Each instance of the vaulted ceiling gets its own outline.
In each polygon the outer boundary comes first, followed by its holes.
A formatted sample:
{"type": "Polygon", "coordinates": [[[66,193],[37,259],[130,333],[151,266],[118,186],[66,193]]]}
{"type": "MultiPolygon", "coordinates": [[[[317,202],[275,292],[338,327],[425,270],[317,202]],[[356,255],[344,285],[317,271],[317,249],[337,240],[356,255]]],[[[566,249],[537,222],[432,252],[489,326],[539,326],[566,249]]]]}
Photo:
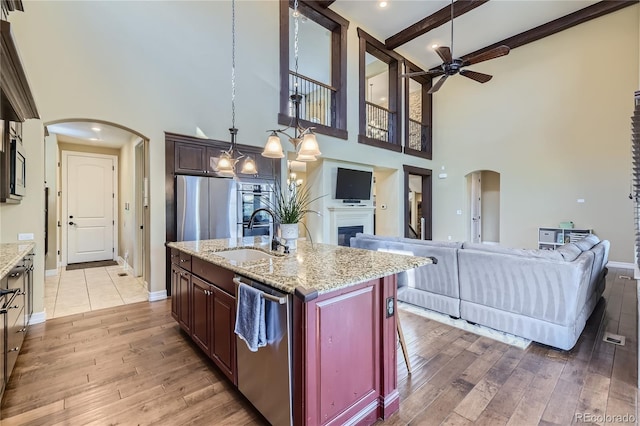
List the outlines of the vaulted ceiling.
{"type": "MultiPolygon", "coordinates": [[[[454,4],[453,37],[453,57],[460,57],[566,16],[574,15],[557,22],[556,26],[576,24],[591,16],[598,16],[613,10],[637,3],[637,1],[551,0],[457,0],[454,4]]],[[[451,2],[439,0],[420,1],[414,0],[386,0],[386,7],[380,7],[381,0],[338,0],[322,2],[332,10],[350,20],[352,24],[360,27],[417,65],[425,69],[440,65],[441,61],[433,49],[431,45],[451,46],[451,2]]],[[[473,68],[481,71],[481,64],[473,68]]]]}

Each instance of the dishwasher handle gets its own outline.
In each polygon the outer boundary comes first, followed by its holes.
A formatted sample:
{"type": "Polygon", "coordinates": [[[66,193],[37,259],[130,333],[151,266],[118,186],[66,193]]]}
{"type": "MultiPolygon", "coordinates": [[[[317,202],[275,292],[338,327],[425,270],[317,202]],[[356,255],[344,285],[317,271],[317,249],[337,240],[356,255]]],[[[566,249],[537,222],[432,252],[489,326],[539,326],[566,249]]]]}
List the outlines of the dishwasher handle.
{"type": "MultiPolygon", "coordinates": [[[[265,299],[280,304],[284,304],[287,302],[286,297],[279,297],[263,292],[261,292],[261,296],[265,299]]],[[[249,285],[250,284],[243,283],[239,277],[234,277],[233,280],[234,283],[239,286],[241,284],[249,285]]]]}

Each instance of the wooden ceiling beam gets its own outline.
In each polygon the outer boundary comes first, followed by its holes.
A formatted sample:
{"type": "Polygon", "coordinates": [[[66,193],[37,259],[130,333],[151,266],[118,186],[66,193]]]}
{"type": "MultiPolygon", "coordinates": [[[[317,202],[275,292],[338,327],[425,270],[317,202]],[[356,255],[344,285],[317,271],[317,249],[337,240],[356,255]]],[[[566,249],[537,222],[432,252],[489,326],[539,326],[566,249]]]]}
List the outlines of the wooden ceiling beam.
{"type": "MultiPolygon", "coordinates": [[[[431,15],[408,27],[385,40],[385,45],[387,49],[392,50],[448,22],[451,20],[451,6],[446,6],[431,15]]],[[[490,0],[459,0],[454,2],[453,7],[454,11],[453,14],[454,18],[462,15],[480,6],[490,0]]]]}
{"type": "Polygon", "coordinates": [[[327,8],[336,1],[334,0],[316,0],[316,3],[323,8],[327,8]]]}
{"type": "MultiPolygon", "coordinates": [[[[490,45],[461,57],[463,61],[501,45],[505,45],[513,49],[549,36],[591,20],[639,3],[639,0],[604,0],[597,3],[534,28],[490,45]]],[[[431,69],[440,69],[440,65],[431,69]]]]}

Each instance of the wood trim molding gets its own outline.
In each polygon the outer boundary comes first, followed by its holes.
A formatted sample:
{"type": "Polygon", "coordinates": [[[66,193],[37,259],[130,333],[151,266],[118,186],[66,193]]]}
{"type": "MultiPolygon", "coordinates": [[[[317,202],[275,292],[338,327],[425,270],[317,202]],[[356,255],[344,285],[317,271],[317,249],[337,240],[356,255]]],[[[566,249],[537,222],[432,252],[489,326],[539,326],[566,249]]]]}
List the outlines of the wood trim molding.
{"type": "Polygon", "coordinates": [[[422,215],[425,219],[425,237],[428,241],[432,239],[432,199],[433,187],[432,170],[417,167],[409,165],[403,165],[404,177],[404,197],[405,237],[409,237],[409,232],[407,224],[410,224],[409,209],[409,176],[410,174],[422,176],[422,215]]]}
{"type": "MultiPolygon", "coordinates": [[[[400,55],[394,51],[387,48],[384,43],[381,42],[365,31],[362,28],[358,27],[357,32],[359,38],[366,40],[370,47],[372,49],[381,55],[389,57],[388,61],[397,60],[395,61],[401,62],[404,58],[400,55]]],[[[382,60],[384,58],[378,58],[382,60]]],[[[377,53],[375,52],[370,52],[371,53],[377,53]]]]}
{"type": "MultiPolygon", "coordinates": [[[[430,31],[443,25],[451,20],[451,6],[447,5],[431,15],[426,17],[385,40],[385,45],[387,49],[394,49],[430,31]]],[[[453,5],[454,10],[453,14],[454,18],[462,15],[486,3],[489,0],[458,0],[453,5]]]]}
{"type": "MultiPolygon", "coordinates": [[[[332,57],[337,60],[331,61],[331,86],[335,87],[335,102],[332,111],[332,126],[326,126],[308,122],[307,127],[314,126],[318,133],[342,139],[348,139],[347,124],[347,32],[349,22],[335,12],[322,6],[319,1],[301,1],[297,4],[299,11],[309,19],[331,31],[331,47],[332,57]]],[[[278,123],[287,126],[291,121],[288,115],[290,94],[289,89],[290,70],[289,57],[289,8],[294,6],[293,1],[287,0],[280,0],[279,14],[280,30],[279,36],[280,50],[280,87],[278,123]]]]}
{"type": "Polygon", "coordinates": [[[397,152],[402,152],[402,148],[400,145],[381,141],[376,139],[370,138],[361,134],[358,137],[358,143],[385,149],[397,152]]]}
{"type": "MultiPolygon", "coordinates": [[[[501,45],[506,45],[513,49],[541,39],[547,37],[575,26],[639,3],[639,0],[627,0],[623,1],[613,0],[604,0],[534,28],[475,51],[461,57],[463,61],[471,57],[487,51],[501,45]]],[[[439,66],[432,68],[432,70],[439,69],[439,66]]]]}
{"type": "MultiPolygon", "coordinates": [[[[321,134],[341,139],[348,140],[348,131],[338,128],[331,127],[301,119],[299,119],[299,123],[301,126],[306,128],[313,127],[316,134],[321,134]]],[[[285,114],[279,113],[278,116],[278,124],[282,125],[287,126],[291,124],[291,117],[285,114]]]]}
{"type": "Polygon", "coordinates": [[[2,20],[0,26],[0,118],[11,121],[22,121],[33,118],[40,118],[32,93],[15,44],[12,35],[9,22],[2,20]]]}

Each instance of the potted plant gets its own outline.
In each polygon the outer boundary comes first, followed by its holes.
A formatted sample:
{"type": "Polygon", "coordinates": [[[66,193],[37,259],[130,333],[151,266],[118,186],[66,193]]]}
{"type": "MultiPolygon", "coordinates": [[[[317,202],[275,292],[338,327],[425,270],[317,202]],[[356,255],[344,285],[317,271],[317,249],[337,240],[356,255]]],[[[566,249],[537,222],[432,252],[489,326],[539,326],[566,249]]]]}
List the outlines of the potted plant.
{"type": "Polygon", "coordinates": [[[307,213],[314,213],[320,216],[320,213],[309,208],[312,203],[323,196],[312,198],[310,192],[310,188],[305,184],[291,184],[283,188],[280,184],[276,183],[275,193],[275,199],[270,208],[273,212],[275,221],[280,224],[281,236],[286,242],[289,248],[296,249],[296,241],[299,235],[298,228],[300,222],[304,226],[312,243],[310,234],[308,229],[302,220],[307,213]]]}

